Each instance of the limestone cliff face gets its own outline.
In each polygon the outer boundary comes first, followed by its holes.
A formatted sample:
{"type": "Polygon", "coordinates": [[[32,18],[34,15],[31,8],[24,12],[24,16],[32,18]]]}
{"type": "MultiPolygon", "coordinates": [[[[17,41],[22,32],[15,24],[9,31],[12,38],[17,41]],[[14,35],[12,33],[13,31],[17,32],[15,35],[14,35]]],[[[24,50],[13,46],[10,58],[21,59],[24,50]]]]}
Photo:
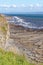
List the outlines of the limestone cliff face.
{"type": "Polygon", "coordinates": [[[15,43],[13,39],[10,38],[10,34],[9,25],[7,21],[5,16],[4,15],[0,15],[0,48],[1,48],[7,51],[11,51],[15,53],[19,53],[19,51],[17,47],[16,47],[14,43],[15,43]],[[14,44],[14,45],[13,46],[13,44],[14,44]]]}
{"type": "Polygon", "coordinates": [[[6,41],[6,37],[8,29],[8,25],[7,21],[4,16],[5,15],[0,15],[0,48],[4,48],[6,41]]]}

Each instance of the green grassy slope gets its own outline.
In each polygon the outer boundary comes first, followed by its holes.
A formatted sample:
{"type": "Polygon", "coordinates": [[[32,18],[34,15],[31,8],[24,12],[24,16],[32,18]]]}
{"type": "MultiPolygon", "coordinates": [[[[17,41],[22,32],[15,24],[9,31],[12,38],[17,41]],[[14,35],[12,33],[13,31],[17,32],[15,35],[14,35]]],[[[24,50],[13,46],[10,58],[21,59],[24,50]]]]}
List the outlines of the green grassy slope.
{"type": "Polygon", "coordinates": [[[0,49],[0,65],[35,65],[33,64],[32,64],[26,61],[25,57],[23,56],[15,55],[14,53],[10,52],[5,52],[4,50],[0,49]]]}

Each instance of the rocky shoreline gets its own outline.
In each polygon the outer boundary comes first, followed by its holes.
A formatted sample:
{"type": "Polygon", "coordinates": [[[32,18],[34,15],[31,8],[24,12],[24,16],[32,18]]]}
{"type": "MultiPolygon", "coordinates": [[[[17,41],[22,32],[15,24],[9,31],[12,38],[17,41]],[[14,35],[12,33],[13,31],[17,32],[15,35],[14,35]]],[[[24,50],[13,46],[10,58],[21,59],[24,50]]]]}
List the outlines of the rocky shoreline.
{"type": "Polygon", "coordinates": [[[33,61],[40,63],[43,63],[43,31],[37,30],[39,31],[34,31],[34,33],[31,29],[30,31],[26,29],[25,30],[22,26],[18,26],[12,23],[9,23],[10,37],[10,41],[12,38],[14,42],[12,43],[13,49],[14,50],[15,49],[14,46],[18,47],[17,48],[16,52],[17,50],[17,53],[22,54],[24,54],[28,60],[33,61]]]}

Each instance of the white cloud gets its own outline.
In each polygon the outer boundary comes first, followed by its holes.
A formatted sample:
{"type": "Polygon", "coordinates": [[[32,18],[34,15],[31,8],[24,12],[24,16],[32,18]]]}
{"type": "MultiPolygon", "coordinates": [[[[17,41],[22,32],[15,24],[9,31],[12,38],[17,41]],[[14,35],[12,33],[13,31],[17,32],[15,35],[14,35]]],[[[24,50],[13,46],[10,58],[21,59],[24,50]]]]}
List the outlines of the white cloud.
{"type": "Polygon", "coordinates": [[[32,9],[34,5],[32,4],[29,5],[32,9]]]}
{"type": "Polygon", "coordinates": [[[37,2],[36,7],[42,7],[42,5],[38,3],[37,2]]]}
{"type": "Polygon", "coordinates": [[[34,5],[33,4],[29,4],[29,8],[32,9],[33,9],[34,5]]]}
{"type": "Polygon", "coordinates": [[[0,4],[1,9],[2,8],[6,8],[6,9],[10,8],[14,8],[19,7],[17,8],[22,7],[22,8],[25,7],[23,8],[28,7],[30,9],[36,8],[40,8],[43,7],[43,5],[42,5],[38,3],[34,4],[30,4],[28,5],[22,4],[18,5],[12,4],[11,5],[7,4],[0,4]]]}
{"type": "Polygon", "coordinates": [[[22,4],[21,7],[26,7],[26,5],[22,4]]]}
{"type": "Polygon", "coordinates": [[[4,4],[0,4],[0,7],[9,8],[10,6],[11,5],[4,4]]]}
{"type": "Polygon", "coordinates": [[[16,8],[17,7],[14,3],[12,6],[12,7],[16,8]]]}
{"type": "Polygon", "coordinates": [[[38,3],[34,4],[30,4],[29,3],[28,8],[33,9],[33,8],[36,9],[38,8],[39,9],[43,8],[43,5],[38,3]]]}
{"type": "Polygon", "coordinates": [[[6,8],[15,7],[17,6],[15,4],[11,5],[4,4],[0,4],[0,7],[6,8]]]}

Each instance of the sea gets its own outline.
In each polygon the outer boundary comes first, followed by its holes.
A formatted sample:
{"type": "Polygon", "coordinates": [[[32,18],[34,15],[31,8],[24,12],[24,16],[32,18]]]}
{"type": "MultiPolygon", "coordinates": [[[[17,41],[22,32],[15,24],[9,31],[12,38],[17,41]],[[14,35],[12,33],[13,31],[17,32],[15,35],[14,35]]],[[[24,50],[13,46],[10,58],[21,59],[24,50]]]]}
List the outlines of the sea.
{"type": "Polygon", "coordinates": [[[43,14],[5,14],[8,16],[12,16],[12,18],[8,21],[13,23],[14,23],[14,24],[23,26],[27,28],[38,29],[43,29],[43,14]]]}

